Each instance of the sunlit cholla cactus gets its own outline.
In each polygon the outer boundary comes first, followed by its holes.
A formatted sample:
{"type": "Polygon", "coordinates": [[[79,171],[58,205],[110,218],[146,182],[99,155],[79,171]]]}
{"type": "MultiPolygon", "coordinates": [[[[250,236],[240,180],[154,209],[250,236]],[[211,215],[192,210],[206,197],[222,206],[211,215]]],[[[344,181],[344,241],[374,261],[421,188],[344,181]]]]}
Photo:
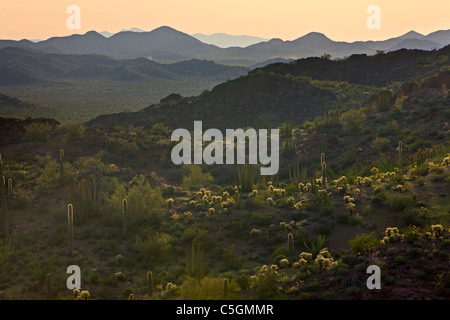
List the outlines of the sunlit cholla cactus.
{"type": "Polygon", "coordinates": [[[336,184],[344,184],[348,181],[347,180],[346,176],[341,176],[340,178],[333,181],[336,184]]]}
{"type": "Polygon", "coordinates": [[[196,204],[195,200],[192,200],[188,203],[192,206],[194,206],[196,204]]]}
{"type": "Polygon", "coordinates": [[[442,165],[445,166],[450,166],[450,154],[447,154],[446,157],[443,158],[442,165]]]}
{"type": "Polygon", "coordinates": [[[228,198],[227,200],[221,203],[221,207],[224,208],[229,208],[235,205],[236,203],[236,201],[232,198],[228,198]]]}
{"type": "Polygon", "coordinates": [[[81,291],[80,295],[82,300],[88,300],[90,296],[90,295],[89,291],[85,290],[84,290],[82,291],[81,291]]]}
{"type": "Polygon", "coordinates": [[[369,187],[372,185],[373,181],[371,177],[364,177],[362,181],[363,185],[369,187]]]}
{"type": "Polygon", "coordinates": [[[228,198],[230,196],[229,192],[225,191],[222,193],[222,197],[224,198],[228,198]]]}
{"type": "Polygon", "coordinates": [[[73,296],[76,298],[78,298],[80,296],[81,292],[80,290],[75,288],[72,292],[73,292],[73,296]]]}
{"type": "Polygon", "coordinates": [[[173,282],[168,282],[166,285],[165,289],[168,291],[172,290],[177,288],[176,284],[171,283],[173,282]]]}
{"type": "Polygon", "coordinates": [[[258,193],[258,190],[254,189],[256,190],[254,190],[249,194],[248,195],[249,198],[253,198],[254,199],[258,193]]]}
{"type": "Polygon", "coordinates": [[[355,201],[356,200],[349,195],[347,195],[343,197],[343,201],[344,199],[345,203],[349,203],[353,202],[354,203],[355,201]]]}
{"type": "Polygon", "coordinates": [[[362,177],[360,176],[358,176],[356,180],[356,182],[359,183],[357,184],[361,186],[362,184],[362,177]]]}
{"type": "Polygon", "coordinates": [[[116,256],[116,260],[118,264],[121,264],[123,261],[123,255],[119,254],[117,255],[116,256]]]}
{"type": "Polygon", "coordinates": [[[293,197],[289,197],[287,200],[287,202],[288,206],[293,207],[295,203],[295,199],[293,197]]]}
{"type": "Polygon", "coordinates": [[[251,230],[250,234],[252,238],[256,239],[260,236],[261,232],[261,230],[255,228],[251,230]]]}
{"type": "Polygon", "coordinates": [[[401,184],[397,185],[394,189],[394,191],[403,192],[404,190],[402,185],[401,184]]]}
{"type": "Polygon", "coordinates": [[[305,187],[306,187],[304,183],[300,183],[298,184],[298,188],[300,191],[304,191],[305,187]]]}
{"type": "Polygon", "coordinates": [[[387,227],[385,231],[385,236],[381,241],[382,244],[393,243],[403,240],[403,235],[400,234],[398,227],[387,227]]]}
{"type": "Polygon", "coordinates": [[[270,188],[268,187],[273,186],[273,183],[270,181],[267,182],[267,187],[270,188]]]}
{"type": "Polygon", "coordinates": [[[344,193],[345,189],[342,187],[338,187],[337,189],[339,193],[344,193]]]}
{"type": "Polygon", "coordinates": [[[173,207],[174,201],[174,199],[172,198],[170,198],[166,200],[166,202],[169,207],[173,207]]]}
{"type": "Polygon", "coordinates": [[[370,170],[371,172],[371,173],[375,175],[379,173],[380,172],[378,168],[374,167],[370,170]]]}
{"type": "Polygon", "coordinates": [[[432,235],[437,238],[443,235],[444,229],[442,225],[440,224],[436,224],[431,226],[432,235]]]}
{"type": "Polygon", "coordinates": [[[354,191],[356,195],[360,195],[361,192],[360,189],[356,188],[358,189],[355,189],[354,191]]]}
{"type": "Polygon", "coordinates": [[[316,178],[316,183],[318,186],[322,186],[322,178],[316,178]]]}
{"type": "Polygon", "coordinates": [[[209,215],[213,215],[215,212],[215,208],[211,207],[213,208],[209,208],[208,211],[209,215]]]}
{"type": "Polygon", "coordinates": [[[356,205],[352,202],[349,202],[345,204],[345,208],[349,211],[350,214],[353,214],[355,206],[356,205]]]}
{"type": "Polygon", "coordinates": [[[285,258],[283,260],[282,258],[279,262],[280,268],[284,268],[282,269],[289,267],[289,260],[285,258]]]}
{"type": "Polygon", "coordinates": [[[300,259],[304,259],[306,261],[311,261],[312,259],[312,253],[306,252],[301,252],[299,255],[300,259]]]}
{"type": "Polygon", "coordinates": [[[196,193],[196,197],[201,198],[202,198],[204,194],[200,191],[199,191],[197,192],[196,193]]]}
{"type": "Polygon", "coordinates": [[[188,218],[192,217],[192,215],[191,211],[186,211],[185,213],[184,211],[184,216],[188,218]]]}
{"type": "Polygon", "coordinates": [[[319,189],[318,192],[319,195],[323,196],[327,196],[328,194],[327,190],[325,189],[319,189]]]}
{"type": "Polygon", "coordinates": [[[273,198],[269,197],[268,196],[267,201],[271,206],[274,202],[273,198]]]}
{"type": "Polygon", "coordinates": [[[305,266],[308,262],[308,261],[302,258],[297,261],[293,263],[293,267],[295,268],[299,268],[305,266]]]}
{"type": "Polygon", "coordinates": [[[316,258],[313,265],[321,269],[329,269],[332,267],[337,265],[337,263],[332,257],[327,248],[323,248],[319,253],[316,258]]]}
{"type": "Polygon", "coordinates": [[[202,196],[205,195],[207,190],[204,188],[202,188],[198,191],[200,192],[202,196]]]}
{"type": "Polygon", "coordinates": [[[300,211],[303,209],[303,204],[300,202],[298,202],[294,204],[294,206],[295,210],[300,211]]]}

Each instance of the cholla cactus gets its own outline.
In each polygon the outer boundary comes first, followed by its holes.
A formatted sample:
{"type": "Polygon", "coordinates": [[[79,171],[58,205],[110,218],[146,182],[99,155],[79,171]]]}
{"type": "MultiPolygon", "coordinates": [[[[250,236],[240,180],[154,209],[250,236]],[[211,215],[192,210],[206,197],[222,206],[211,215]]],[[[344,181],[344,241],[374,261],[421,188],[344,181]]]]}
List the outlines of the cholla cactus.
{"type": "Polygon", "coordinates": [[[348,213],[353,214],[355,206],[356,205],[352,202],[347,202],[349,203],[346,203],[345,208],[350,212],[348,213]]]}
{"type": "Polygon", "coordinates": [[[280,268],[287,268],[289,265],[289,260],[284,258],[283,260],[282,258],[279,262],[280,268]]]}
{"type": "Polygon", "coordinates": [[[82,300],[88,300],[90,296],[90,295],[89,291],[85,290],[83,291],[81,291],[80,296],[82,300]]]}
{"type": "Polygon", "coordinates": [[[363,177],[359,176],[358,175],[357,180],[358,185],[360,185],[361,187],[362,183],[362,178],[363,177]]]}
{"type": "Polygon", "coordinates": [[[269,197],[268,199],[267,197],[267,201],[269,204],[273,204],[274,203],[273,198],[269,197]]]}
{"type": "Polygon", "coordinates": [[[356,195],[360,195],[361,192],[360,189],[355,189],[355,193],[356,195]]]}
{"type": "Polygon", "coordinates": [[[253,190],[249,195],[248,193],[248,197],[254,199],[258,193],[258,190],[253,190]]]}
{"type": "Polygon", "coordinates": [[[304,266],[309,262],[305,259],[302,258],[298,260],[299,261],[294,262],[293,266],[296,268],[299,268],[304,266]]]}
{"type": "Polygon", "coordinates": [[[450,164],[450,154],[447,154],[446,158],[445,156],[442,163],[443,166],[449,166],[450,164]]]}
{"type": "Polygon", "coordinates": [[[172,198],[170,198],[166,200],[166,202],[169,207],[173,207],[174,201],[174,199],[172,198]]]}
{"type": "Polygon", "coordinates": [[[298,189],[301,189],[299,190],[304,191],[305,187],[306,186],[302,183],[299,183],[298,185],[298,189]]]}
{"type": "Polygon", "coordinates": [[[312,260],[312,253],[305,252],[301,252],[299,256],[300,258],[305,260],[308,261],[312,260]]]}
{"type": "Polygon", "coordinates": [[[209,208],[208,211],[210,215],[213,215],[215,212],[215,208],[209,208]]]}
{"type": "Polygon", "coordinates": [[[166,285],[165,289],[168,291],[172,290],[177,288],[176,284],[171,283],[173,282],[168,282],[166,285]]]}
{"type": "Polygon", "coordinates": [[[374,174],[375,174],[379,173],[379,169],[375,167],[373,167],[370,171],[374,174]]]}
{"type": "Polygon", "coordinates": [[[287,204],[292,207],[293,207],[295,203],[295,199],[293,197],[289,197],[287,200],[287,204]]]}
{"type": "Polygon", "coordinates": [[[222,193],[222,197],[225,198],[229,197],[230,196],[229,192],[225,191],[222,193]]]}
{"type": "Polygon", "coordinates": [[[72,291],[75,298],[78,298],[79,297],[81,292],[79,291],[81,290],[74,288],[76,289],[72,289],[74,290],[72,291]]]}
{"type": "Polygon", "coordinates": [[[301,202],[298,202],[294,204],[294,208],[298,211],[301,211],[303,208],[303,206],[301,202]]]}
{"type": "Polygon", "coordinates": [[[260,236],[261,232],[261,230],[257,229],[252,229],[250,233],[251,237],[255,239],[256,239],[260,236]]]}
{"type": "Polygon", "coordinates": [[[119,253],[116,257],[116,260],[118,264],[121,264],[123,260],[123,256],[120,254],[119,253]]]}
{"type": "Polygon", "coordinates": [[[394,192],[395,191],[403,192],[404,190],[403,191],[403,186],[399,184],[400,185],[398,185],[394,188],[394,192]]]}
{"type": "Polygon", "coordinates": [[[385,236],[381,241],[382,244],[392,243],[400,241],[404,238],[403,237],[400,233],[398,227],[387,227],[385,231],[385,236]]]}
{"type": "Polygon", "coordinates": [[[348,195],[347,195],[343,197],[343,199],[345,202],[346,203],[356,202],[354,201],[356,200],[348,195]]]}
{"type": "Polygon", "coordinates": [[[323,196],[327,196],[328,193],[326,189],[319,189],[318,192],[319,195],[323,196]]]}
{"type": "Polygon", "coordinates": [[[437,225],[432,225],[431,227],[432,233],[434,237],[438,237],[442,236],[444,229],[442,225],[440,224],[435,224],[437,225]]]}
{"type": "Polygon", "coordinates": [[[192,206],[194,206],[196,204],[195,200],[192,200],[188,203],[192,206]]]}
{"type": "Polygon", "coordinates": [[[268,188],[269,187],[273,185],[271,181],[268,181],[267,184],[268,188]]]}
{"type": "Polygon", "coordinates": [[[188,218],[192,217],[192,215],[191,211],[186,211],[185,213],[184,211],[184,216],[188,218]]]}

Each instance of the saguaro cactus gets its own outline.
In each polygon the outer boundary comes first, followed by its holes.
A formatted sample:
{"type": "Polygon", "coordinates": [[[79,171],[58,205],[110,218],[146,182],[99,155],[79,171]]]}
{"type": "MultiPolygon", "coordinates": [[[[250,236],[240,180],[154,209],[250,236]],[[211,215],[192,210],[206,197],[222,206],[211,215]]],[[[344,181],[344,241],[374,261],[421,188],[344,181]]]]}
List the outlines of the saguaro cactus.
{"type": "Polygon", "coordinates": [[[2,158],[0,153],[0,175],[1,179],[0,184],[0,195],[2,211],[2,215],[3,219],[5,236],[9,236],[10,232],[10,228],[9,213],[7,208],[6,185],[5,177],[3,171],[3,163],[2,158]]]}
{"type": "Polygon", "coordinates": [[[399,141],[398,144],[398,167],[401,167],[402,165],[403,160],[402,157],[403,146],[402,141],[399,141]]]}
{"type": "Polygon", "coordinates": [[[127,212],[128,210],[127,199],[123,199],[122,203],[123,205],[123,234],[126,235],[127,231],[127,212]]]}
{"type": "Polygon", "coordinates": [[[326,188],[327,176],[327,168],[325,160],[325,154],[323,153],[321,153],[321,158],[322,176],[322,185],[324,189],[326,188]]]}
{"type": "Polygon", "coordinates": [[[228,299],[229,293],[229,282],[228,278],[224,278],[223,283],[223,298],[224,300],[228,299]]]}
{"type": "Polygon", "coordinates": [[[288,234],[287,245],[290,256],[291,255],[292,257],[294,248],[294,243],[293,234],[291,233],[288,234]]]}
{"type": "Polygon", "coordinates": [[[148,271],[147,276],[147,282],[148,296],[151,297],[152,297],[153,293],[153,278],[152,271],[148,271]]]}
{"type": "Polygon", "coordinates": [[[72,204],[68,204],[68,245],[69,253],[72,253],[73,251],[73,219],[73,206],[72,204]]]}
{"type": "Polygon", "coordinates": [[[62,187],[64,184],[64,170],[63,166],[64,158],[64,150],[62,149],[60,149],[59,162],[60,160],[60,186],[62,187]]]}

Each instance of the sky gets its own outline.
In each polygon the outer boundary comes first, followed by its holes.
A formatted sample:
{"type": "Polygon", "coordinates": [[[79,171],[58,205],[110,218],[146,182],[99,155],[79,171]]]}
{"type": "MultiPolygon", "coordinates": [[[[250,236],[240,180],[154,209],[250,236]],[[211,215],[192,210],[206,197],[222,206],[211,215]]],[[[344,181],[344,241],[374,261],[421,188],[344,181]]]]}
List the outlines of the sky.
{"type": "Polygon", "coordinates": [[[90,30],[116,32],[135,27],[149,31],[161,26],[168,26],[189,34],[200,33],[206,34],[221,33],[293,40],[310,32],[322,32],[334,41],[382,40],[401,35],[411,30],[427,35],[435,30],[450,30],[450,0],[324,0],[320,1],[286,0],[189,0],[43,0],[1,0],[0,5],[0,39],[47,39],[53,36],[66,36],[72,34],[83,34],[90,30]],[[66,12],[70,4],[80,7],[80,29],[68,29],[67,21],[71,14],[66,12]],[[366,12],[370,5],[376,5],[379,9],[379,28],[369,28],[366,21],[373,16],[374,12],[366,12]]]}

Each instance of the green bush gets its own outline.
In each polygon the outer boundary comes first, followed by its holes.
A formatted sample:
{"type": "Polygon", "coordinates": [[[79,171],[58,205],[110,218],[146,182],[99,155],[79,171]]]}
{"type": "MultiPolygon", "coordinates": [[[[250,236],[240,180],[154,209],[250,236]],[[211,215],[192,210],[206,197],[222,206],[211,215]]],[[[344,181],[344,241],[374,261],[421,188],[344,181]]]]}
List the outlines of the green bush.
{"type": "Polygon", "coordinates": [[[194,165],[184,165],[183,167],[187,172],[183,177],[183,187],[191,189],[198,189],[198,188],[206,186],[209,182],[213,180],[213,178],[211,174],[202,172],[202,170],[200,166],[194,165]]]}
{"type": "Polygon", "coordinates": [[[137,257],[139,261],[144,261],[147,263],[151,263],[160,262],[166,260],[172,250],[171,241],[173,240],[171,236],[165,233],[161,233],[157,232],[149,236],[145,239],[140,238],[142,237],[137,236],[134,244],[134,248],[137,253],[137,257]]]}
{"type": "Polygon", "coordinates": [[[386,195],[385,204],[391,209],[397,212],[401,212],[412,207],[416,205],[416,200],[414,196],[410,194],[406,194],[396,193],[392,192],[394,193],[387,193],[386,195]]]}
{"type": "Polygon", "coordinates": [[[362,234],[348,241],[350,251],[355,254],[361,254],[366,252],[374,248],[379,244],[380,240],[372,233],[368,234],[362,234]]]}
{"type": "Polygon", "coordinates": [[[126,189],[121,185],[119,185],[111,196],[107,201],[108,216],[118,221],[122,221],[123,206],[122,202],[126,197],[128,204],[128,220],[130,224],[137,224],[146,221],[150,223],[150,225],[156,228],[160,225],[163,215],[162,208],[164,204],[160,189],[154,188],[142,176],[134,180],[134,184],[129,189],[127,194],[126,189]]]}
{"type": "Polygon", "coordinates": [[[361,130],[364,123],[366,119],[366,115],[360,110],[349,110],[341,115],[340,119],[342,127],[344,131],[345,132],[354,134],[359,132],[361,130]]]}
{"type": "Polygon", "coordinates": [[[53,126],[46,122],[44,123],[32,123],[28,125],[25,129],[24,138],[24,140],[29,141],[33,141],[46,142],[48,139],[50,134],[53,130],[53,126]]]}

